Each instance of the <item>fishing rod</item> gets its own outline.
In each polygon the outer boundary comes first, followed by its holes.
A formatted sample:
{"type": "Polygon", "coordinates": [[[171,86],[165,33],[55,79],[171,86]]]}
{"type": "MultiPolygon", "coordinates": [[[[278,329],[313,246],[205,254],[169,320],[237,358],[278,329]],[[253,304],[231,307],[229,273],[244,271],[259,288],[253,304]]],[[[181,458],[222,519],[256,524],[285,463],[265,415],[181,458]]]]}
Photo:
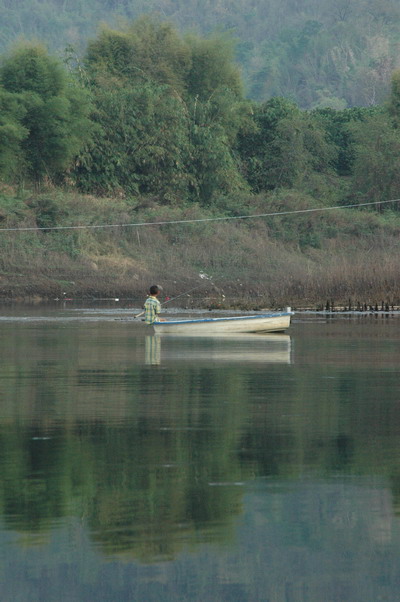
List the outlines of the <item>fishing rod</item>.
{"type": "MultiPolygon", "coordinates": [[[[199,277],[206,281],[172,298],[167,299],[167,300],[160,304],[162,305],[162,306],[183,296],[187,295],[195,290],[199,289],[203,286],[208,282],[209,282],[213,285],[212,280],[211,282],[211,277],[204,273],[205,272],[200,272],[199,277]]],[[[134,317],[135,319],[145,314],[145,311],[143,311],[135,316],[134,317]]]]}

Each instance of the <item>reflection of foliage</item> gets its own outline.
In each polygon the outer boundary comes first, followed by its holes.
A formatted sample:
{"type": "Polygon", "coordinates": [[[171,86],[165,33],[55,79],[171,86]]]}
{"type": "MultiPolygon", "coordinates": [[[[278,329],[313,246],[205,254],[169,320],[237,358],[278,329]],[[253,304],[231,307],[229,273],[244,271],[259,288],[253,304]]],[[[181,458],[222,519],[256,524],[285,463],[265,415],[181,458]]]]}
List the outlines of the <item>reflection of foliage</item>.
{"type": "Polygon", "coordinates": [[[233,459],[229,465],[224,458],[228,451],[220,440],[220,433],[210,436],[204,431],[193,437],[192,429],[162,430],[150,421],[143,421],[139,427],[120,431],[110,436],[109,428],[96,438],[96,467],[99,484],[91,513],[90,526],[94,537],[108,553],[123,552],[133,554],[144,561],[172,558],[183,545],[201,541],[225,540],[229,534],[230,519],[239,511],[241,491],[238,487],[213,487],[209,484],[217,477],[232,480],[237,472],[237,460],[233,459]],[[108,474],[109,453],[122,460],[119,470],[108,474]],[[106,441],[113,441],[112,451],[106,441]]]}
{"type": "MultiPolygon", "coordinates": [[[[17,329],[0,368],[4,404],[0,429],[0,509],[9,528],[30,533],[45,533],[54,522],[72,514],[88,524],[92,537],[107,554],[123,554],[148,562],[175,557],[182,548],[200,542],[224,542],[230,538],[233,519],[241,513],[242,482],[255,476],[290,480],[311,472],[315,475],[378,475],[391,479],[395,508],[399,508],[397,367],[389,372],[388,359],[394,352],[390,345],[371,371],[371,364],[364,362],[366,340],[351,340],[351,346],[338,361],[336,345],[324,337],[314,339],[306,370],[300,359],[293,366],[270,365],[257,368],[234,365],[180,363],[178,374],[175,365],[150,367],[127,362],[125,371],[112,365],[104,324],[96,331],[96,357],[84,338],[68,329],[54,337],[54,331],[42,331],[21,351],[17,329]],[[384,365],[387,371],[384,381],[375,377],[384,365]],[[51,360],[44,361],[43,353],[51,353],[51,360]],[[370,454],[370,441],[374,441],[374,455],[370,454]],[[42,418],[33,426],[25,426],[38,418],[42,418]],[[37,378],[25,378],[27,371],[37,378]],[[324,356],[324,366],[316,359],[324,356]]],[[[120,357],[131,357],[139,341],[128,336],[118,339],[120,357]]],[[[296,342],[297,359],[303,357],[301,336],[296,342]]]]}
{"type": "Polygon", "coordinates": [[[47,529],[54,520],[65,516],[73,505],[75,496],[80,496],[90,488],[91,482],[87,463],[82,461],[84,454],[78,440],[59,437],[36,435],[36,431],[31,429],[9,432],[5,429],[0,434],[0,449],[2,480],[1,492],[3,512],[8,517],[11,524],[17,530],[38,532],[47,529]]]}
{"type": "MultiPolygon", "coordinates": [[[[217,394],[224,389],[230,402],[202,411],[200,406],[185,405],[185,396],[189,401],[191,378],[181,381],[160,406],[155,402],[153,407],[147,403],[138,409],[142,415],[128,428],[85,424],[59,429],[18,429],[10,435],[5,427],[2,433],[1,465],[4,478],[0,491],[4,516],[14,529],[25,531],[44,531],[56,520],[71,513],[76,514],[88,521],[94,539],[98,541],[106,552],[132,554],[144,561],[172,558],[183,545],[203,541],[224,541],[230,537],[231,517],[239,512],[242,488],[234,484],[243,477],[235,453],[242,406],[236,401],[241,389],[235,378],[227,389],[223,374],[210,381],[200,372],[194,378],[208,383],[211,393],[217,394]],[[158,412],[168,404],[170,415],[158,412]]],[[[91,383],[90,375],[79,380],[84,392],[91,383]]],[[[163,373],[159,379],[152,377],[152,383],[163,387],[163,373]]],[[[44,402],[50,392],[41,387],[44,402]]],[[[146,387],[147,375],[144,371],[142,385],[146,387]]],[[[97,384],[102,381],[100,373],[95,376],[97,384]]],[[[51,393],[57,396],[57,390],[52,388],[51,393]]],[[[113,382],[106,378],[105,386],[113,382]]]]}

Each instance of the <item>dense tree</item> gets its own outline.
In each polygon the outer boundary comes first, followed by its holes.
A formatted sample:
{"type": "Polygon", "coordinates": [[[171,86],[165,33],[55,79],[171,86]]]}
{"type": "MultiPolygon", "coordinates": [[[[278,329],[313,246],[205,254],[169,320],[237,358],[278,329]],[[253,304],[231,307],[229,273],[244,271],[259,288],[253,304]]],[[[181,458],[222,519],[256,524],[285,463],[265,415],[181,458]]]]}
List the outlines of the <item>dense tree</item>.
{"type": "MultiPolygon", "coordinates": [[[[236,56],[243,69],[248,95],[261,103],[273,96],[284,96],[295,100],[301,108],[329,107],[339,109],[351,106],[368,106],[381,103],[388,93],[391,71],[398,66],[397,42],[400,28],[400,8],[397,0],[338,0],[333,4],[328,0],[254,0],[250,3],[243,0],[221,0],[217,2],[192,0],[124,0],[70,0],[63,2],[56,0],[0,0],[0,11],[3,17],[0,26],[0,50],[4,50],[20,35],[42,39],[60,52],[69,43],[83,53],[88,38],[94,35],[100,22],[104,22],[115,28],[121,18],[135,19],[144,14],[157,14],[170,21],[181,31],[193,31],[206,37],[218,27],[219,32],[235,32],[238,44],[236,56]]],[[[157,38],[152,50],[162,59],[164,52],[164,40],[157,38]]]]}
{"type": "Polygon", "coordinates": [[[400,70],[396,70],[392,75],[391,84],[391,93],[389,98],[388,107],[389,113],[392,117],[393,123],[396,128],[399,128],[400,124],[400,70]]]}
{"type": "Polygon", "coordinates": [[[187,40],[192,52],[191,68],[187,80],[187,95],[191,121],[191,167],[193,178],[195,198],[206,204],[210,203],[216,193],[226,193],[247,187],[239,169],[239,159],[234,152],[235,142],[240,131],[247,131],[251,126],[250,119],[251,105],[243,99],[242,83],[240,73],[233,59],[233,47],[231,42],[223,37],[213,37],[205,40],[191,35],[187,40]]]}
{"type": "Polygon", "coordinates": [[[84,189],[115,190],[153,194],[164,201],[178,201],[189,197],[204,203],[210,203],[214,193],[228,192],[245,187],[233,150],[233,146],[238,132],[248,120],[248,104],[242,97],[240,74],[234,62],[232,45],[223,38],[199,39],[195,35],[183,40],[169,25],[145,18],[118,31],[103,29],[97,38],[90,43],[85,61],[96,111],[92,115],[98,126],[95,142],[80,160],[78,178],[79,185],[84,189]]]}
{"type": "Polygon", "coordinates": [[[243,127],[247,120],[246,108],[236,101],[229,102],[230,93],[222,90],[207,102],[202,102],[196,99],[191,103],[191,119],[190,139],[191,159],[189,167],[193,176],[191,180],[191,186],[193,198],[208,206],[213,202],[215,195],[225,194],[247,188],[247,184],[240,174],[239,165],[239,158],[234,153],[232,144],[236,137],[238,130],[234,128],[235,121],[242,119],[243,127]],[[232,122],[225,127],[225,121],[229,116],[229,112],[223,109],[225,103],[229,105],[232,122]]]}
{"type": "MultiPolygon", "coordinates": [[[[180,35],[171,24],[144,17],[117,30],[104,27],[90,43],[84,58],[77,61],[76,77],[38,43],[22,43],[4,57],[0,65],[0,176],[10,181],[25,177],[37,183],[47,179],[58,183],[71,176],[82,191],[125,195],[148,194],[165,203],[182,203],[192,201],[211,206],[222,196],[249,190],[257,193],[290,188],[312,195],[327,204],[333,201],[347,202],[349,197],[381,199],[395,196],[398,183],[398,129],[400,121],[400,77],[397,71],[392,75],[392,90],[387,105],[341,109],[335,99],[327,106],[304,112],[293,100],[276,96],[261,104],[245,100],[240,72],[234,60],[234,43],[224,35],[213,35],[207,38],[180,35]]],[[[323,29],[317,20],[308,22],[294,37],[287,30],[284,36],[287,55],[294,65],[298,57],[316,57],[315,38],[323,29]]],[[[346,5],[343,1],[336,23],[348,19],[346,5]]]]}
{"type": "MultiPolygon", "coordinates": [[[[282,98],[275,98],[261,105],[254,105],[253,110],[256,129],[251,135],[239,136],[239,152],[242,158],[244,173],[254,192],[276,188],[280,181],[283,185],[290,185],[289,180],[293,180],[293,175],[297,170],[296,166],[282,157],[284,143],[282,138],[278,141],[283,143],[281,149],[277,149],[278,129],[299,116],[299,109],[292,103],[282,98]],[[281,164],[281,172],[273,174],[274,168],[279,170],[281,164]],[[291,177],[286,170],[285,176],[283,172],[287,167],[291,172],[291,177]]],[[[289,136],[293,142],[296,137],[296,133],[294,128],[289,136]]]]}
{"type": "Polygon", "coordinates": [[[215,35],[209,38],[201,38],[193,35],[186,38],[190,48],[192,57],[191,66],[187,79],[188,83],[188,92],[192,97],[196,97],[202,100],[208,100],[217,90],[222,88],[230,90],[240,98],[243,93],[243,89],[240,71],[234,60],[234,47],[232,39],[215,35]]]}
{"type": "Polygon", "coordinates": [[[240,137],[239,149],[243,162],[244,173],[254,192],[258,192],[283,187],[300,187],[311,171],[322,172],[329,169],[336,152],[334,145],[330,145],[326,139],[325,132],[319,128],[317,123],[304,113],[293,103],[283,98],[274,98],[261,105],[254,107],[254,119],[257,130],[240,137]]]}
{"type": "Polygon", "coordinates": [[[89,104],[86,93],[77,86],[69,82],[66,72],[61,63],[49,54],[40,44],[23,44],[6,56],[0,68],[0,82],[6,92],[15,95],[15,101],[20,101],[23,106],[23,115],[20,120],[20,124],[28,133],[21,140],[21,149],[25,174],[38,183],[46,177],[56,179],[62,177],[76,153],[80,150],[90,131],[90,123],[88,119],[89,104]]]}
{"type": "MultiPolygon", "coordinates": [[[[355,153],[353,184],[353,197],[362,202],[385,201],[392,199],[398,199],[400,186],[400,172],[399,168],[400,154],[400,137],[397,129],[393,128],[390,116],[386,111],[367,120],[353,125],[353,134],[356,142],[355,153]]],[[[390,208],[398,208],[397,204],[390,208]]],[[[388,205],[381,208],[389,208],[388,205]]]]}
{"type": "Polygon", "coordinates": [[[191,65],[190,50],[170,24],[144,17],[133,22],[122,29],[117,31],[104,27],[96,38],[89,43],[86,56],[86,60],[91,74],[98,77],[102,73],[112,74],[129,82],[151,82],[169,86],[181,95],[184,90],[186,77],[191,65]]]}
{"type": "Polygon", "coordinates": [[[9,180],[16,176],[23,166],[23,159],[21,149],[21,143],[28,136],[28,131],[21,123],[25,114],[25,110],[21,101],[21,96],[7,92],[0,88],[0,174],[4,179],[9,180]]]}
{"type": "Polygon", "coordinates": [[[147,193],[156,195],[164,201],[176,201],[186,196],[188,184],[186,169],[186,159],[188,152],[188,129],[186,109],[181,97],[184,86],[184,77],[190,57],[179,37],[170,26],[147,19],[143,19],[119,31],[104,28],[89,45],[85,60],[88,78],[95,108],[92,117],[97,126],[93,142],[80,157],[76,173],[78,185],[83,189],[101,192],[122,191],[126,193],[147,193]]]}
{"type": "Polygon", "coordinates": [[[365,121],[382,111],[381,107],[354,107],[350,109],[336,110],[330,108],[318,109],[311,112],[311,116],[325,132],[329,143],[335,147],[336,153],[332,165],[339,176],[348,176],[352,174],[353,166],[355,155],[355,140],[351,124],[365,121]]]}
{"type": "Polygon", "coordinates": [[[185,108],[176,96],[165,86],[148,83],[127,87],[117,80],[111,78],[107,83],[103,79],[101,87],[95,87],[93,91],[93,99],[95,107],[92,117],[96,125],[93,141],[81,155],[75,172],[78,184],[82,190],[101,193],[114,192],[122,192],[126,194],[149,194],[156,195],[164,202],[173,202],[186,199],[188,184],[187,164],[188,142],[188,128],[185,108]]]}

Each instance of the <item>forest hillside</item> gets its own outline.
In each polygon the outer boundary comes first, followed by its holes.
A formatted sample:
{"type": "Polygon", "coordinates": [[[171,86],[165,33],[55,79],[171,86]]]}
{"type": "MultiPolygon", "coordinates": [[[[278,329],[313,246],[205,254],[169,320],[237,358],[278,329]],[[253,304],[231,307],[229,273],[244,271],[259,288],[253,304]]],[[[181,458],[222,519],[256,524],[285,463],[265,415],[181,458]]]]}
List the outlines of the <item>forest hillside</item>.
{"type": "Polygon", "coordinates": [[[236,59],[241,66],[247,97],[263,102],[272,96],[283,96],[294,101],[302,108],[329,107],[341,109],[354,106],[368,106],[383,102],[388,92],[391,71],[399,67],[400,21],[400,4],[397,0],[270,0],[119,0],[0,0],[0,52],[6,50],[20,37],[39,40],[48,45],[51,51],[63,54],[67,46],[79,54],[83,53],[89,40],[95,36],[102,22],[118,28],[124,20],[133,20],[144,14],[157,15],[161,20],[173,23],[182,34],[189,32],[207,36],[213,31],[224,32],[236,39],[236,59]]]}

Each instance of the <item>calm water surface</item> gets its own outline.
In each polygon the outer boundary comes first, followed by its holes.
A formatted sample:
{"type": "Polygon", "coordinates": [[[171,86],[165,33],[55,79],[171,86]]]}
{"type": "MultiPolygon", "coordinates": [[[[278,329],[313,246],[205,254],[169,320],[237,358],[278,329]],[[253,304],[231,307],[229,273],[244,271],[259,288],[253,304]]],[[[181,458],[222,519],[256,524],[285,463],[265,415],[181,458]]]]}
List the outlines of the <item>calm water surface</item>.
{"type": "Polygon", "coordinates": [[[2,308],[0,312],[0,593],[1,602],[172,601],[312,601],[398,601],[400,589],[400,317],[296,316],[287,335],[228,337],[152,337],[145,333],[141,324],[128,320],[129,312],[115,309],[2,308]]]}

